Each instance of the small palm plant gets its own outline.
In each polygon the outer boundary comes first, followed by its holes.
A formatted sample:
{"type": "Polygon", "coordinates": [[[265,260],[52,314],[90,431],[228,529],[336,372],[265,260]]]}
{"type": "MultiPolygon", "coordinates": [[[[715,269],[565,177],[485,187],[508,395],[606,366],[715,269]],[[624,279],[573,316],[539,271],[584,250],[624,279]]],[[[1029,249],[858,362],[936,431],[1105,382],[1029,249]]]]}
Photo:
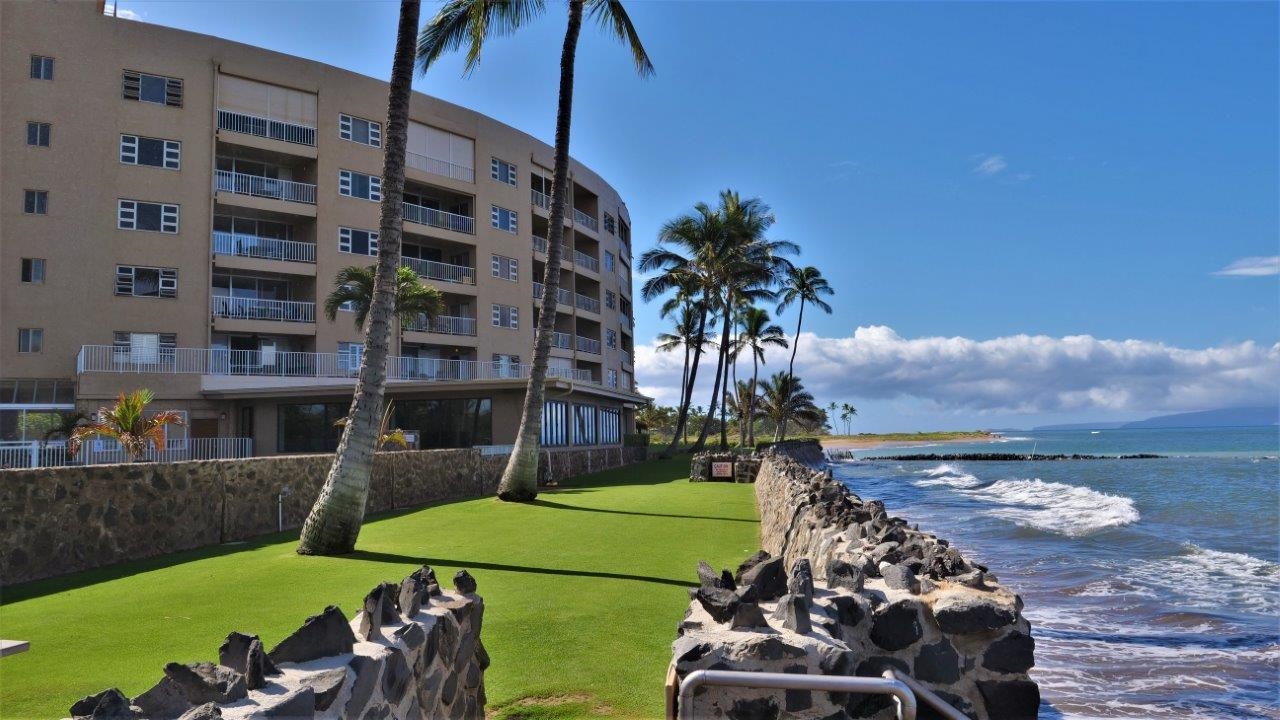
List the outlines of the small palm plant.
{"type": "Polygon", "coordinates": [[[128,394],[121,392],[114,407],[99,409],[97,419],[89,424],[78,426],[71,432],[67,448],[69,455],[73,458],[77,455],[85,439],[96,436],[115,439],[134,463],[144,459],[148,447],[153,447],[159,452],[163,452],[166,444],[166,427],[186,425],[181,415],[178,411],[164,411],[148,416],[145,409],[154,400],[154,393],[148,389],[142,388],[128,394]]]}
{"type": "MultiPolygon", "coordinates": [[[[389,402],[384,411],[380,426],[377,447],[382,448],[388,445],[398,446],[402,449],[408,449],[408,441],[407,437],[402,429],[389,429],[394,407],[394,403],[389,402]]],[[[345,428],[349,419],[345,417],[335,421],[335,426],[345,428]]]]}

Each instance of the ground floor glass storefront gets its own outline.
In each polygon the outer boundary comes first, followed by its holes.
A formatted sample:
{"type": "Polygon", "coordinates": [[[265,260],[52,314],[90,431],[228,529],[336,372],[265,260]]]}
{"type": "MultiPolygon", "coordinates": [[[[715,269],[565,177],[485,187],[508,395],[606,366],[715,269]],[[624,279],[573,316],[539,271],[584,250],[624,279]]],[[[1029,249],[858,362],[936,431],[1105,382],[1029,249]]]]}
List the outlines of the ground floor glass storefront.
{"type": "MultiPolygon", "coordinates": [[[[448,398],[419,400],[395,400],[393,426],[418,437],[418,449],[460,448],[492,444],[492,401],[488,398],[448,398]]],[[[349,412],[349,402],[334,403],[282,404],[277,407],[277,451],[283,453],[331,452],[336,450],[343,429],[336,424],[349,412]]]]}

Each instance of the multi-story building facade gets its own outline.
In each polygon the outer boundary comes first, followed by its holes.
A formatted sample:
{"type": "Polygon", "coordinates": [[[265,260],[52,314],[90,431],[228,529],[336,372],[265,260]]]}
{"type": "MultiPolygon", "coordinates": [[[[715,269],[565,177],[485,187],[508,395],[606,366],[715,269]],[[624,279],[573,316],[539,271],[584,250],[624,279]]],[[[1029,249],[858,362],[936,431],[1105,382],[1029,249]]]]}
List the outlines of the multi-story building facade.
{"type": "MultiPolygon", "coordinates": [[[[327,65],[209,36],[107,16],[93,3],[0,3],[0,167],[0,432],[5,440],[31,440],[52,411],[94,411],[121,391],[149,387],[158,397],[154,407],[187,413],[189,439],[250,438],[255,455],[334,448],[359,366],[362,334],[347,310],[328,320],[323,306],[340,268],[375,262],[387,92],[384,82],[327,65]]],[[[398,426],[415,435],[421,448],[511,443],[517,430],[545,265],[552,147],[487,116],[417,93],[411,103],[404,211],[403,264],[445,295],[445,313],[397,327],[387,386],[398,426]]],[[[594,172],[574,161],[544,435],[547,445],[617,444],[640,398],[634,387],[630,220],[620,196],[594,172]]]]}

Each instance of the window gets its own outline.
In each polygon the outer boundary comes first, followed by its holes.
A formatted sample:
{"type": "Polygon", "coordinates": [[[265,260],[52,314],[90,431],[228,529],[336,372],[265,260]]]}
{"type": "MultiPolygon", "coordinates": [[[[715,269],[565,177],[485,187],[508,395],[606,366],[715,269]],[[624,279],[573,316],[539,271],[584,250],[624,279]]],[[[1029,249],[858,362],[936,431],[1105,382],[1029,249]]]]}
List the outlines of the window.
{"type": "Polygon", "coordinates": [[[604,228],[611,234],[616,234],[616,222],[614,217],[608,213],[604,213],[604,228]]]}
{"type": "Polygon", "coordinates": [[[377,148],[381,146],[381,123],[340,113],[339,118],[339,132],[340,138],[377,148]]]}
{"type": "Polygon", "coordinates": [[[339,227],[339,251],[356,254],[373,256],[378,254],[378,233],[372,231],[341,227],[339,227]]]}
{"type": "Polygon", "coordinates": [[[128,70],[122,72],[122,97],[127,100],[133,100],[175,107],[183,107],[183,81],[180,79],[128,70]]]}
{"type": "Polygon", "coordinates": [[[43,338],[43,328],[19,328],[18,352],[26,354],[29,353],[40,353],[42,350],[43,338]]]}
{"type": "Polygon", "coordinates": [[[54,58],[46,56],[36,55],[30,56],[30,76],[33,79],[48,80],[53,80],[54,58]]]}
{"type": "Polygon", "coordinates": [[[618,387],[618,371],[610,368],[607,372],[607,383],[609,387],[616,388],[618,387]]]}
{"type": "Polygon", "coordinates": [[[24,213],[43,215],[47,214],[48,198],[48,191],[26,189],[24,192],[24,213]]]}
{"type": "Polygon", "coordinates": [[[381,201],[381,177],[369,175],[346,170],[340,170],[339,177],[339,189],[340,195],[359,198],[374,201],[381,201]]]}
{"type": "Polygon", "coordinates": [[[541,429],[541,446],[562,446],[568,444],[568,403],[561,401],[545,401],[541,429]]]}
{"type": "Polygon", "coordinates": [[[509,257],[493,254],[491,262],[491,270],[492,276],[512,281],[518,281],[518,260],[509,257]]]}
{"type": "Polygon", "coordinates": [[[277,407],[277,451],[282,453],[315,452],[332,452],[337,448],[343,429],[336,425],[337,421],[345,417],[350,407],[350,403],[282,404],[277,407]]]}
{"type": "Polygon", "coordinates": [[[358,372],[360,366],[364,348],[363,343],[355,342],[338,342],[338,368],[347,372],[358,372]]]}
{"type": "Polygon", "coordinates": [[[122,295],[140,297],[153,297],[174,298],[177,294],[177,269],[118,265],[116,269],[116,295],[122,295]]]}
{"type": "Polygon", "coordinates": [[[606,346],[609,348],[617,348],[617,332],[612,329],[606,329],[606,346]]]}
{"type": "Polygon", "coordinates": [[[610,251],[605,251],[604,256],[604,265],[606,270],[611,272],[615,270],[615,256],[610,251]]]}
{"type": "Polygon", "coordinates": [[[518,329],[519,325],[518,316],[518,308],[512,306],[497,304],[492,304],[492,325],[498,327],[504,327],[512,329],[518,329]]]}
{"type": "Polygon", "coordinates": [[[496,377],[505,378],[516,378],[520,377],[520,356],[508,354],[495,354],[492,355],[493,370],[496,377]]]}
{"type": "Polygon", "coordinates": [[[611,408],[600,408],[600,444],[617,444],[621,442],[621,414],[620,410],[611,408]]]}
{"type": "Polygon", "coordinates": [[[589,405],[574,405],[573,409],[574,419],[574,445],[591,445],[596,444],[596,413],[597,407],[589,405]]]}
{"type": "Polygon", "coordinates": [[[27,124],[27,142],[28,146],[46,147],[50,146],[51,123],[33,122],[29,121],[27,124]]]}
{"type": "Polygon", "coordinates": [[[40,284],[44,282],[45,270],[45,260],[36,258],[21,258],[21,282],[27,283],[40,284]]]}
{"type": "Polygon", "coordinates": [[[147,363],[156,363],[162,360],[173,361],[176,353],[176,335],[171,333],[140,333],[116,330],[113,334],[113,356],[120,362],[147,363]]]}
{"type": "Polygon", "coordinates": [[[615,308],[616,302],[616,295],[613,291],[605,290],[605,304],[606,308],[611,309],[615,308]]]}
{"type": "Polygon", "coordinates": [[[126,230],[151,231],[172,234],[177,233],[179,228],[179,205],[169,204],[118,199],[118,228],[126,230]]]}
{"type": "Polygon", "coordinates": [[[180,169],[181,153],[181,143],[176,141],[122,134],[120,141],[120,162],[125,164],[150,166],[176,170],[180,169]]]}
{"type": "Polygon", "coordinates": [[[517,212],[494,205],[491,208],[491,219],[492,227],[509,232],[513,234],[517,233],[517,212]]]}
{"type": "Polygon", "coordinates": [[[418,448],[466,448],[478,445],[485,445],[493,443],[492,401],[488,398],[448,398],[450,399],[400,400],[395,403],[395,427],[418,434],[418,448]]]}
{"type": "Polygon", "coordinates": [[[517,186],[517,169],[515,165],[507,162],[495,157],[491,158],[491,179],[513,186],[517,186]]]}

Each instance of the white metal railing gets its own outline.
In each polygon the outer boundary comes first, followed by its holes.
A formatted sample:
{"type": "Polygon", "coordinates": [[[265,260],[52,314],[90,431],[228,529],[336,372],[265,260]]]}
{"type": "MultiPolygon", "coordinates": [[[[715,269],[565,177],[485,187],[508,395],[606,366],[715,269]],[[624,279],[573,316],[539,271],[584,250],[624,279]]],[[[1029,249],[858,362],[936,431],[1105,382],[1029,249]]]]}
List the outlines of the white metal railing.
{"type": "MultiPolygon", "coordinates": [[[[319,353],[263,350],[239,350],[199,348],[173,348],[158,353],[153,350],[135,352],[129,347],[95,345],[82,347],[76,360],[80,373],[135,373],[229,375],[283,377],[353,378],[358,374],[361,357],[354,353],[319,353]]],[[[438,380],[527,379],[531,365],[469,360],[445,360],[426,358],[394,356],[387,359],[387,377],[391,380],[438,380]]],[[[590,371],[568,368],[549,368],[548,375],[587,382],[595,382],[590,371]]],[[[453,318],[466,321],[474,331],[475,320],[470,318],[453,318]]]]}
{"type": "Polygon", "coordinates": [[[463,166],[447,161],[412,152],[406,151],[405,166],[430,173],[470,183],[474,181],[474,169],[463,166]]]}
{"type": "Polygon", "coordinates": [[[8,469],[59,466],[67,464],[66,446],[64,442],[50,442],[46,443],[35,440],[29,441],[0,441],[0,469],[8,469]]]}
{"type": "Polygon", "coordinates": [[[579,351],[594,354],[601,354],[601,341],[581,336],[576,336],[576,349],[579,351]]]}
{"type": "MultiPolygon", "coordinates": [[[[533,236],[532,246],[534,251],[547,255],[549,248],[548,239],[537,236],[533,236]]],[[[573,250],[568,243],[562,241],[562,254],[561,261],[567,263],[572,261],[572,256],[573,250]]]]}
{"type": "Polygon", "coordinates": [[[548,211],[550,207],[550,196],[537,190],[531,190],[531,198],[532,204],[548,211]]]}
{"type": "Polygon", "coordinates": [[[248,134],[314,147],[316,143],[316,128],[223,109],[217,109],[217,124],[219,129],[248,134]]]}
{"type": "Polygon", "coordinates": [[[412,269],[420,277],[458,284],[475,284],[475,271],[469,267],[409,257],[401,257],[402,266],[412,269]]]}
{"type": "MultiPolygon", "coordinates": [[[[135,462],[134,458],[124,451],[115,440],[107,438],[90,438],[82,444],[81,450],[74,459],[69,456],[64,440],[45,443],[37,441],[0,442],[0,469],[46,467],[80,464],[88,465],[135,462]]],[[[162,451],[150,445],[142,458],[146,462],[170,462],[211,459],[224,459],[252,457],[253,440],[246,437],[222,437],[218,438],[171,438],[162,451]]]]}
{"type": "Polygon", "coordinates": [[[552,347],[563,349],[571,349],[572,345],[572,335],[558,331],[552,333],[552,338],[551,343],[552,347]]]}
{"type": "Polygon", "coordinates": [[[316,245],[312,243],[262,237],[237,233],[214,231],[212,235],[213,249],[214,254],[263,259],[311,263],[315,262],[316,245]]]}
{"type": "MultiPolygon", "coordinates": [[[[564,288],[557,288],[557,300],[560,304],[573,305],[573,294],[568,290],[564,288]]],[[[535,299],[541,299],[544,293],[544,284],[540,282],[534,282],[532,296],[535,299]]]]}
{"type": "Polygon", "coordinates": [[[573,253],[574,264],[578,266],[583,267],[599,273],[600,265],[599,260],[583,252],[575,250],[573,253]]]}
{"type": "Polygon", "coordinates": [[[444,334],[473,336],[477,335],[477,322],[475,318],[452,316],[438,315],[428,320],[425,315],[420,315],[404,329],[406,330],[444,334]]]}
{"type": "Polygon", "coordinates": [[[599,223],[596,217],[574,207],[573,212],[574,224],[586,226],[594,231],[598,231],[599,223]]]}
{"type": "Polygon", "coordinates": [[[622,350],[621,357],[621,364],[624,366],[632,366],[632,354],[622,350]]]}
{"type": "Polygon", "coordinates": [[[447,212],[411,203],[403,202],[403,208],[404,220],[430,226],[468,234],[474,234],[475,228],[475,221],[473,217],[447,212]]]}
{"type": "Polygon", "coordinates": [[[600,313],[600,301],[598,300],[581,294],[575,293],[575,305],[580,309],[596,313],[600,313]]]}
{"type": "Polygon", "coordinates": [[[215,170],[215,190],[237,194],[310,204],[316,204],[316,185],[223,170],[215,170]]]}
{"type": "Polygon", "coordinates": [[[220,296],[214,295],[211,299],[211,309],[214,317],[233,319],[262,320],[311,323],[315,323],[315,303],[311,302],[290,301],[220,296]]]}

